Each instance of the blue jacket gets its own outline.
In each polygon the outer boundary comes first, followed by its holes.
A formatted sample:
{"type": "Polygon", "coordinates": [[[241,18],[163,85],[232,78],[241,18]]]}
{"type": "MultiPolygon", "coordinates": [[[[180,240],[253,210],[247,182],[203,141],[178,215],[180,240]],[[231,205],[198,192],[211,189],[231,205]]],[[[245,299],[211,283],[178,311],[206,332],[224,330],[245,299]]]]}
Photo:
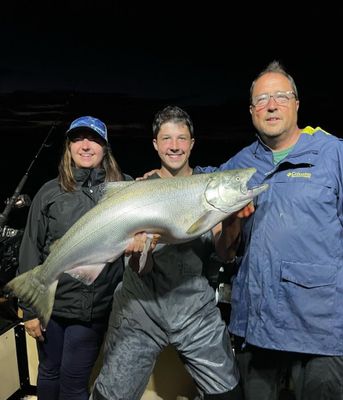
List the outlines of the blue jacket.
{"type": "MultiPolygon", "coordinates": [[[[242,233],[241,257],[238,273],[233,282],[232,295],[232,310],[229,327],[232,333],[244,337],[246,342],[264,348],[286,351],[328,355],[343,355],[343,146],[343,141],[319,128],[306,127],[302,132],[298,141],[286,158],[274,166],[272,151],[259,140],[247,147],[221,166],[220,170],[249,167],[258,169],[250,181],[251,186],[268,183],[270,188],[258,196],[255,203],[256,212],[245,221],[242,233]]],[[[209,172],[214,169],[209,167],[201,171],[209,172]]]]}

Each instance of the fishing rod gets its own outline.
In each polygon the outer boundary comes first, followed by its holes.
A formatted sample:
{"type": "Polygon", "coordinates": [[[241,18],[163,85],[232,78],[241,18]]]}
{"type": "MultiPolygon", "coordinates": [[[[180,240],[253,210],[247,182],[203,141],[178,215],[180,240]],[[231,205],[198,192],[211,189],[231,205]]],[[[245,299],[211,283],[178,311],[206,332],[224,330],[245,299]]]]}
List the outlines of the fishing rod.
{"type": "MultiPolygon", "coordinates": [[[[48,132],[38,151],[34,157],[24,175],[20,181],[13,194],[8,200],[4,210],[0,215],[0,235],[8,219],[9,214],[15,205],[26,182],[28,178],[29,173],[32,168],[34,164],[44,147],[48,147],[46,143],[47,143],[49,138],[57,126],[56,123],[53,123],[48,132]]],[[[19,200],[25,200],[25,197],[23,197],[19,200]]]]}

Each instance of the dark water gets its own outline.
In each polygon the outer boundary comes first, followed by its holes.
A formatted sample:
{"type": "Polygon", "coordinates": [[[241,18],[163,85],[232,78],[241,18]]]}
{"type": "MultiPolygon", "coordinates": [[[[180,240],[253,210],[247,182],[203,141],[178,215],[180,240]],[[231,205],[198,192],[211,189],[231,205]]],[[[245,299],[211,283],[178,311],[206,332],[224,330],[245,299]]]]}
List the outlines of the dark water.
{"type": "MultiPolygon", "coordinates": [[[[45,94],[29,93],[16,93],[2,97],[0,128],[2,147],[2,155],[0,159],[1,176],[0,209],[5,207],[4,201],[13,194],[23,176],[28,172],[26,182],[21,193],[26,193],[32,197],[43,183],[57,175],[57,166],[60,158],[65,131],[72,120],[80,115],[91,115],[102,119],[108,126],[109,140],[115,157],[123,171],[135,177],[140,176],[145,172],[159,166],[159,159],[152,145],[151,124],[155,113],[165,106],[176,102],[159,99],[152,100],[128,98],[115,95],[101,95],[87,94],[72,96],[62,93],[45,94]],[[49,138],[45,146],[41,147],[50,131],[49,138]]],[[[237,120],[236,124],[229,123],[233,106],[194,106],[177,103],[191,114],[195,128],[196,145],[193,151],[191,160],[193,165],[217,165],[226,160],[254,136],[248,133],[250,124],[249,114],[242,116],[242,121],[237,120]],[[245,119],[248,127],[242,126],[245,119]]],[[[15,226],[22,225],[27,211],[12,209],[8,223],[15,226]]],[[[235,115],[239,116],[239,110],[235,109],[235,115]]]]}
{"type": "MultiPolygon", "coordinates": [[[[17,92],[10,94],[0,94],[0,127],[1,147],[0,168],[1,172],[0,213],[4,210],[6,198],[11,197],[23,177],[27,172],[27,179],[21,193],[26,193],[32,197],[43,183],[57,175],[57,166],[60,158],[65,131],[72,120],[82,115],[92,115],[103,120],[108,125],[109,139],[114,155],[123,171],[135,177],[140,176],[145,172],[159,166],[159,159],[152,145],[151,124],[155,113],[166,105],[178,105],[189,113],[194,122],[196,143],[191,156],[191,165],[218,165],[228,159],[243,147],[251,143],[255,137],[250,117],[248,102],[238,98],[225,100],[220,104],[198,104],[186,99],[161,99],[133,98],[118,94],[70,93],[59,92],[47,93],[17,92]],[[46,146],[41,146],[52,129],[46,146]]],[[[319,126],[338,136],[343,136],[338,119],[338,103],[332,99],[323,97],[314,99],[304,99],[304,103],[299,112],[299,126],[303,127],[307,125],[319,126]]],[[[9,214],[8,225],[21,228],[25,223],[27,209],[13,209],[9,214]]]]}

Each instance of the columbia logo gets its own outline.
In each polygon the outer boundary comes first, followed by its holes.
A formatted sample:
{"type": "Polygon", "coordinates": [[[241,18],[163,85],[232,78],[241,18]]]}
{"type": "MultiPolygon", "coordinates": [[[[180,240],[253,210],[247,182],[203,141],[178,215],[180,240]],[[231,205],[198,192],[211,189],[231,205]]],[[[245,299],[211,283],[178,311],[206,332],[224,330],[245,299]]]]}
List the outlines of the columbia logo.
{"type": "Polygon", "coordinates": [[[289,177],[296,178],[311,178],[312,174],[308,172],[291,172],[287,173],[288,178],[289,177]]]}

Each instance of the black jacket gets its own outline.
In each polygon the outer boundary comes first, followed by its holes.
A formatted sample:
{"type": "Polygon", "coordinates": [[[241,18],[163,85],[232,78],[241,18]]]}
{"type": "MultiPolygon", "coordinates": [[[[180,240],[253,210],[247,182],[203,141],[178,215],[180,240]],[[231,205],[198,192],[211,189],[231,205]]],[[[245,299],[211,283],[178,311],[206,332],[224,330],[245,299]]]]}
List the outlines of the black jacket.
{"type": "MultiPolygon", "coordinates": [[[[34,198],[29,212],[26,226],[20,248],[18,273],[22,273],[44,262],[49,253],[50,245],[63,236],[66,232],[79,218],[96,205],[101,195],[101,184],[106,176],[103,169],[74,169],[74,176],[77,181],[77,189],[72,192],[66,192],[61,189],[56,178],[43,185],[34,198]]],[[[107,318],[111,308],[113,292],[117,285],[121,281],[123,272],[123,261],[122,257],[112,263],[108,263],[93,284],[88,286],[73,278],[68,274],[63,273],[60,277],[56,293],[52,316],[85,321],[107,318]]],[[[21,304],[24,312],[24,321],[37,317],[34,313],[21,304]]],[[[125,176],[126,181],[133,179],[125,176]]]]}

